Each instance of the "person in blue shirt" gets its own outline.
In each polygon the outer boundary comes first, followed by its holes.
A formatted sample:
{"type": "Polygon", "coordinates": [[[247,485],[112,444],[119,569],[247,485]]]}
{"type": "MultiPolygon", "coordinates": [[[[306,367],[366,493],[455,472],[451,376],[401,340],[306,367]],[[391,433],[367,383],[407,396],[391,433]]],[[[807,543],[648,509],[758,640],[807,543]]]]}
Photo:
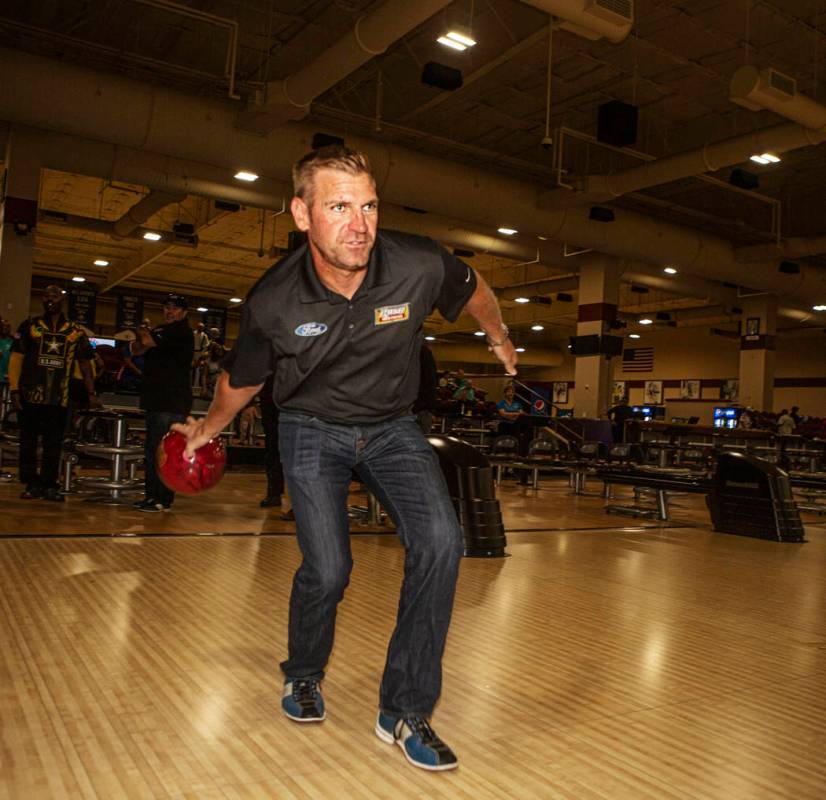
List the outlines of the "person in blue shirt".
{"type": "Polygon", "coordinates": [[[508,433],[516,430],[516,424],[521,416],[526,413],[522,402],[516,398],[513,384],[508,384],[503,391],[504,398],[498,402],[496,406],[500,421],[499,429],[500,433],[508,433]],[[506,430],[502,429],[507,426],[506,430]]]}

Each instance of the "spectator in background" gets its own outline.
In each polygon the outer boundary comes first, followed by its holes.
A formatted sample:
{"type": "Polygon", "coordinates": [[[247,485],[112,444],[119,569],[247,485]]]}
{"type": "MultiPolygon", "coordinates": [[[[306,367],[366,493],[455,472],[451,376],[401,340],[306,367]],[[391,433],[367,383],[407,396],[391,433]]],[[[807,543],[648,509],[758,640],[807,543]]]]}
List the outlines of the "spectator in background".
{"type": "Polygon", "coordinates": [[[505,386],[503,393],[503,398],[497,403],[496,407],[499,418],[499,433],[503,434],[519,436],[519,420],[525,413],[524,407],[522,403],[515,395],[515,388],[511,382],[505,386]]]}
{"type": "Polygon", "coordinates": [[[795,427],[799,426],[801,420],[801,416],[799,413],[799,406],[792,406],[789,414],[794,421],[795,427]]]}
{"type": "Polygon", "coordinates": [[[781,411],[776,423],[777,427],[777,431],[779,435],[791,435],[795,428],[795,421],[786,408],[781,410],[781,411]]]}
{"type": "Polygon", "coordinates": [[[218,377],[221,371],[221,359],[225,356],[225,351],[223,347],[220,343],[214,341],[210,343],[208,355],[202,367],[202,396],[209,398],[214,396],[215,388],[218,377]]]}
{"type": "Polygon", "coordinates": [[[416,416],[418,424],[424,434],[429,434],[431,430],[433,417],[436,406],[438,386],[439,381],[436,363],[431,350],[423,343],[420,349],[420,377],[418,395],[412,407],[412,413],[416,416]]]}
{"type": "Polygon", "coordinates": [[[753,415],[753,411],[751,407],[746,407],[741,413],[738,422],[738,427],[745,430],[753,429],[755,423],[753,415]]]}
{"type": "Polygon", "coordinates": [[[43,314],[25,321],[20,325],[12,346],[8,375],[14,407],[17,411],[20,424],[20,479],[25,485],[21,499],[44,499],[63,503],[64,498],[59,491],[58,478],[61,443],[67,422],[70,382],[75,366],[79,362],[91,406],[100,406],[95,394],[90,360],[93,356],[92,347],[82,327],[77,323],[66,319],[62,312],[62,290],[51,284],[43,292],[43,314]],[[39,474],[37,467],[38,440],[42,440],[42,460],[39,474]]]}
{"type": "Polygon", "coordinates": [[[165,486],[158,476],[155,458],[157,448],[173,422],[184,422],[192,407],[193,397],[190,377],[194,345],[192,331],[186,319],[188,303],[184,296],[169,293],[163,305],[164,323],[151,329],[141,326],[137,341],[130,346],[132,355],[145,355],[141,395],[141,407],[146,413],[145,464],[145,498],[134,505],[139,511],[158,512],[171,507],[175,494],[165,486]]]}
{"type": "Polygon", "coordinates": [[[193,332],[193,346],[194,348],[192,366],[192,383],[193,387],[202,387],[202,373],[203,364],[206,360],[210,344],[210,339],[206,332],[204,322],[199,322],[193,332]]]}
{"type": "Polygon", "coordinates": [[[614,443],[623,443],[625,440],[625,432],[626,422],[633,418],[634,413],[628,403],[627,399],[623,398],[619,403],[610,409],[607,413],[612,425],[612,436],[614,443]]]}
{"type": "Polygon", "coordinates": [[[13,341],[11,325],[8,321],[0,319],[0,387],[7,382],[8,368],[13,341]]]}

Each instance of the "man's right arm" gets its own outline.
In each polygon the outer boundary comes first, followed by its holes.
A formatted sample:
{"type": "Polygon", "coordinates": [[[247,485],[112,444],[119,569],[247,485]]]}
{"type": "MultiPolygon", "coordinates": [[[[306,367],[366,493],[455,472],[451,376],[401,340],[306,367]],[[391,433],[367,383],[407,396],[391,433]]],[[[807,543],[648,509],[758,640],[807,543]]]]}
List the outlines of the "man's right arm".
{"type": "Polygon", "coordinates": [[[206,416],[199,420],[189,417],[186,423],[177,423],[172,425],[172,429],[180,432],[186,436],[188,441],[185,454],[188,458],[199,448],[220,433],[235,416],[261,389],[264,384],[235,388],[230,385],[228,372],[222,372],[217,380],[215,394],[206,416]]]}

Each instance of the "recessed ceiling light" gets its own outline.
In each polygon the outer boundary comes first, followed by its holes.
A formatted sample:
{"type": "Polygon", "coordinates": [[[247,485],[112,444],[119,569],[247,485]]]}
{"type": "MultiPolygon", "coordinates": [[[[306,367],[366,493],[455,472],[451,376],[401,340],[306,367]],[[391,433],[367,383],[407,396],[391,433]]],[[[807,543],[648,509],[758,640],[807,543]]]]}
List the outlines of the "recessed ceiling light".
{"type": "Polygon", "coordinates": [[[528,303],[530,302],[530,298],[524,297],[516,297],[518,298],[514,298],[514,302],[522,304],[528,303]]]}
{"type": "Polygon", "coordinates": [[[460,52],[466,50],[467,46],[457,41],[452,40],[446,36],[442,36],[437,39],[437,42],[443,45],[451,48],[460,52]]]}
{"type": "Polygon", "coordinates": [[[767,152],[762,154],[751,155],[750,160],[761,165],[774,164],[779,163],[782,159],[776,154],[771,152],[767,152]]]}
{"type": "Polygon", "coordinates": [[[512,228],[506,227],[499,227],[498,232],[504,235],[512,236],[518,233],[518,230],[512,228]]]}
{"type": "Polygon", "coordinates": [[[426,341],[435,341],[436,336],[434,336],[429,335],[424,337],[426,341]]]}
{"type": "Polygon", "coordinates": [[[207,307],[199,306],[196,310],[201,313],[205,313],[208,312],[209,309],[207,307]]]}
{"type": "Polygon", "coordinates": [[[633,334],[629,334],[629,338],[633,339],[637,339],[641,338],[640,334],[632,333],[633,334]]]}
{"type": "Polygon", "coordinates": [[[243,302],[243,299],[239,297],[231,297],[229,301],[229,302],[234,303],[239,303],[243,302]]]}
{"type": "Polygon", "coordinates": [[[536,324],[531,327],[531,330],[536,331],[540,331],[544,330],[544,326],[540,324],[536,324]]]}
{"type": "Polygon", "coordinates": [[[241,170],[234,175],[236,179],[248,182],[252,182],[257,180],[260,177],[255,173],[248,171],[241,170]]]}
{"type": "Polygon", "coordinates": [[[653,319],[645,317],[638,320],[638,323],[642,325],[649,325],[653,323],[653,319]]]}
{"type": "Polygon", "coordinates": [[[476,331],[475,330],[474,335],[478,337],[482,337],[486,335],[485,332],[480,330],[481,331],[476,331]]]}
{"type": "Polygon", "coordinates": [[[86,278],[81,276],[73,276],[71,280],[78,283],[82,283],[86,281],[86,278]]]}
{"type": "Polygon", "coordinates": [[[476,45],[476,41],[472,37],[469,32],[455,29],[451,29],[446,35],[447,38],[458,43],[465,45],[465,47],[471,47],[476,45]]]}
{"type": "Polygon", "coordinates": [[[143,238],[150,241],[158,241],[162,238],[161,234],[154,232],[148,231],[144,233],[143,238]]]}
{"type": "Polygon", "coordinates": [[[669,266],[667,266],[662,270],[666,273],[672,275],[677,274],[677,269],[673,267],[669,266]]]}
{"type": "Polygon", "coordinates": [[[826,305],[820,304],[818,305],[814,305],[813,308],[814,311],[826,311],[826,305]]]}
{"type": "Polygon", "coordinates": [[[523,347],[519,347],[515,348],[515,350],[517,353],[521,353],[525,352],[525,348],[523,347]]]}
{"type": "Polygon", "coordinates": [[[110,262],[104,259],[96,259],[93,263],[95,264],[93,265],[100,267],[104,267],[108,266],[110,262]]]}

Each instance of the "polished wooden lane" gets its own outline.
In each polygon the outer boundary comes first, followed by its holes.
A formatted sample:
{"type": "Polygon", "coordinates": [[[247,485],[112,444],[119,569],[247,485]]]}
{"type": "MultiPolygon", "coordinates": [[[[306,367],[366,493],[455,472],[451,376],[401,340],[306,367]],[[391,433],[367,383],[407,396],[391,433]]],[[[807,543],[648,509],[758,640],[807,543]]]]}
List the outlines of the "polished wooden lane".
{"type": "Polygon", "coordinates": [[[711,533],[698,498],[681,498],[673,516],[686,527],[667,527],[604,515],[598,497],[571,498],[561,484],[536,493],[507,484],[500,493],[509,529],[544,529],[509,535],[509,559],[463,561],[454,619],[445,660],[445,689],[433,723],[461,758],[456,773],[433,775],[416,770],[372,733],[380,672],[397,602],[403,552],[393,536],[365,534],[351,540],[356,568],[339,616],[336,647],[325,685],[329,719],[320,726],[298,726],[280,714],[278,661],[284,654],[288,593],[299,555],[293,536],[196,537],[185,534],[227,526],[226,532],[290,532],[290,525],[256,508],[260,477],[230,475],[213,495],[182,499],[174,514],[155,515],[91,506],[72,497],[64,507],[16,501],[17,487],[0,486],[6,536],[23,505],[28,522],[0,542],[0,714],[2,720],[0,798],[555,798],[621,800],[625,798],[824,798],[826,788],[826,530],[813,517],[806,545],[780,544],[711,533]],[[60,536],[113,522],[179,536],[111,538],[60,536]],[[25,528],[55,535],[27,537],[25,528]]]}

